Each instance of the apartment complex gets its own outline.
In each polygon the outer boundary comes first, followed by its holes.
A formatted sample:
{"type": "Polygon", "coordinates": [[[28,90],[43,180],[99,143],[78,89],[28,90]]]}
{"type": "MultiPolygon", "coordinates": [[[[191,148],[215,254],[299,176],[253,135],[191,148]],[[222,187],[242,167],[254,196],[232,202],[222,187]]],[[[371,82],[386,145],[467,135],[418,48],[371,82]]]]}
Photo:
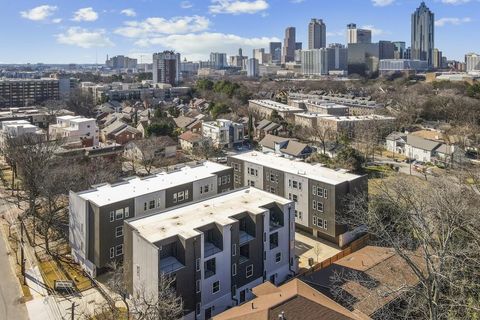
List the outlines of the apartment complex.
{"type": "Polygon", "coordinates": [[[163,273],[175,277],[174,288],[177,294],[183,298],[185,314],[185,319],[207,319],[231,307],[253,298],[252,289],[266,280],[278,285],[297,272],[295,254],[294,235],[295,231],[293,207],[292,201],[254,188],[244,188],[170,210],[125,222],[125,264],[127,284],[130,293],[135,295],[139,292],[150,297],[158,297],[158,274],[163,273]]]}
{"type": "Polygon", "coordinates": [[[85,146],[89,147],[98,145],[99,141],[99,130],[95,119],[91,118],[87,118],[80,116],[75,116],[68,115],[64,116],[60,116],[56,118],[57,123],[49,126],[49,133],[50,139],[65,139],[67,143],[80,143],[85,146]]]}
{"type": "Polygon", "coordinates": [[[48,78],[44,78],[40,79],[0,79],[0,108],[5,108],[24,107],[48,100],[58,100],[60,95],[59,80],[48,78]]]}
{"type": "Polygon", "coordinates": [[[244,124],[235,122],[228,120],[223,119],[219,119],[215,121],[205,122],[202,123],[202,131],[203,137],[211,140],[213,145],[218,148],[231,148],[235,146],[243,144],[244,138],[244,124]]]}
{"type": "Polygon", "coordinates": [[[345,231],[344,227],[336,223],[336,216],[343,211],[346,196],[367,190],[367,177],[348,173],[343,170],[334,170],[317,165],[313,165],[302,162],[290,160],[270,153],[251,152],[228,157],[228,164],[234,169],[234,187],[252,186],[295,201],[295,221],[298,227],[317,236],[342,245],[348,242],[348,234],[343,235],[345,231]]]}
{"type": "Polygon", "coordinates": [[[166,51],[159,53],[153,53],[153,83],[166,83],[170,84],[174,86],[180,82],[180,62],[181,60],[180,53],[176,53],[172,51],[166,51]]]}
{"type": "Polygon", "coordinates": [[[287,120],[293,120],[295,113],[304,112],[305,110],[301,108],[288,105],[277,102],[270,100],[249,100],[249,109],[254,112],[258,113],[261,117],[266,118],[270,117],[274,111],[283,118],[287,120]]]}
{"type": "Polygon", "coordinates": [[[116,184],[107,184],[96,186],[90,190],[76,193],[70,191],[70,220],[69,224],[70,232],[70,244],[74,258],[90,275],[94,277],[112,262],[123,259],[123,221],[133,217],[138,217],[214,195],[229,190],[233,188],[232,168],[226,166],[210,162],[182,166],[178,166],[169,171],[143,178],[133,177],[116,184]]]}

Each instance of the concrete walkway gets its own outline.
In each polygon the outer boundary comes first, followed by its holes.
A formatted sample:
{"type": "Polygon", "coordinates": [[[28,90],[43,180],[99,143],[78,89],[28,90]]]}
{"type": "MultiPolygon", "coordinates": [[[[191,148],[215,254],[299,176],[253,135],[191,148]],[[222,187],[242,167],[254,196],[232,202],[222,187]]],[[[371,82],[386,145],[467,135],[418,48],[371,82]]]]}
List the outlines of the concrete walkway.
{"type": "Polygon", "coordinates": [[[309,258],[313,258],[315,264],[316,263],[321,262],[335,255],[342,250],[336,245],[325,240],[317,238],[302,232],[295,232],[295,250],[296,254],[299,258],[299,268],[308,268],[310,267],[308,263],[309,258]]]}

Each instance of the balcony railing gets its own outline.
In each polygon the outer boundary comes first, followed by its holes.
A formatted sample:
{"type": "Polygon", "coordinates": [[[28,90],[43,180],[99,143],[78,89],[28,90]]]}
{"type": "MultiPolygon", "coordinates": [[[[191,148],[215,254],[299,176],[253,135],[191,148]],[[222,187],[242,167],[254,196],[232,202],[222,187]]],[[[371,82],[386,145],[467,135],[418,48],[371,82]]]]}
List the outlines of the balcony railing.
{"type": "Polygon", "coordinates": [[[222,249],[221,249],[214,244],[213,242],[205,241],[204,246],[204,256],[205,258],[213,255],[222,251],[222,249]]]}
{"type": "Polygon", "coordinates": [[[160,261],[160,268],[161,272],[168,274],[175,272],[185,267],[185,265],[184,265],[174,257],[172,256],[168,256],[170,257],[161,258],[160,261]]]}
{"type": "Polygon", "coordinates": [[[280,228],[284,226],[279,222],[277,221],[274,221],[270,220],[269,225],[270,232],[280,228]]]}
{"type": "Polygon", "coordinates": [[[239,236],[239,244],[242,245],[254,239],[254,237],[246,232],[241,230],[240,229],[239,236]]]}

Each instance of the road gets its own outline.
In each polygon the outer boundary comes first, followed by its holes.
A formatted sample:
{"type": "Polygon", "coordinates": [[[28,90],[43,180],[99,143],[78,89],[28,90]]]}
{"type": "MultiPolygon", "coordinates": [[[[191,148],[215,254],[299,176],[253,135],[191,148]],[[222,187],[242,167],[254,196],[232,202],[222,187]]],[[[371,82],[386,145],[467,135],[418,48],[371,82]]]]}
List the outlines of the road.
{"type": "Polygon", "coordinates": [[[20,288],[18,280],[13,272],[7,252],[6,245],[3,233],[2,231],[0,234],[0,273],[2,276],[2,282],[0,286],[0,320],[6,319],[25,320],[29,319],[25,304],[20,302],[23,295],[20,288]]]}

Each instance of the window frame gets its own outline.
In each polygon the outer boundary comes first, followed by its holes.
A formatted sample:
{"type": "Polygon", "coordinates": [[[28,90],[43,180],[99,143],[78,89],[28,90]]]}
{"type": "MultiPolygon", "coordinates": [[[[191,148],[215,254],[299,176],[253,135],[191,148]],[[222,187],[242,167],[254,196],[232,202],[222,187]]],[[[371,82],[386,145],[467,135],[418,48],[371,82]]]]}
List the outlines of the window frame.
{"type": "Polygon", "coordinates": [[[275,261],[276,263],[280,263],[282,259],[282,254],[281,252],[277,252],[275,255],[275,261]]]}
{"type": "Polygon", "coordinates": [[[115,229],[115,237],[118,238],[123,237],[124,234],[123,229],[123,225],[119,226],[116,226],[115,229]],[[119,230],[121,230],[120,233],[119,235],[119,230]]]}
{"type": "Polygon", "coordinates": [[[218,280],[212,283],[212,294],[215,294],[219,292],[220,290],[220,281],[218,280]],[[217,289],[215,292],[215,287],[217,287],[217,289]],[[217,286],[214,285],[217,284],[217,286]]]}
{"type": "Polygon", "coordinates": [[[123,244],[119,244],[121,245],[117,245],[115,248],[115,256],[118,256],[116,257],[123,255],[124,253],[123,248],[123,244]],[[118,253],[118,252],[120,248],[120,253],[118,253]]]}
{"type": "Polygon", "coordinates": [[[251,265],[246,266],[246,278],[248,278],[252,277],[254,272],[253,271],[253,264],[249,264],[251,265]],[[250,269],[250,276],[249,273],[249,267],[250,269]]]}

